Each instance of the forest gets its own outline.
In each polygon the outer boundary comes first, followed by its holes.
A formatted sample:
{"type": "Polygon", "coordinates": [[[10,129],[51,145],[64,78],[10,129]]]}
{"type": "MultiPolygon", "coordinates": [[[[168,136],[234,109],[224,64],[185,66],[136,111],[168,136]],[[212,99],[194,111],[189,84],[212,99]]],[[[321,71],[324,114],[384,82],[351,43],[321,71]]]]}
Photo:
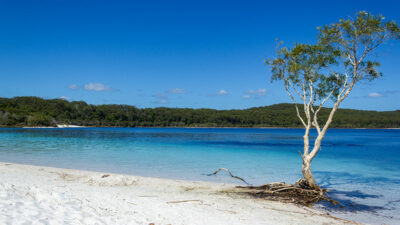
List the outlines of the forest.
{"type": "MultiPolygon", "coordinates": [[[[199,109],[185,108],[169,108],[165,107],[151,108],[138,108],[134,106],[113,104],[101,105],[88,104],[83,101],[68,101],[61,99],[44,99],[37,97],[16,97],[12,98],[0,98],[0,127],[55,126],[58,124],[64,124],[84,126],[105,127],[302,127],[302,125],[297,117],[294,105],[285,103],[272,105],[263,107],[259,107],[237,110],[220,110],[203,108],[199,109]]],[[[331,126],[335,128],[400,128],[400,110],[392,111],[373,111],[346,109],[339,109],[331,126]]],[[[326,119],[330,110],[329,108],[323,108],[320,113],[320,118],[321,122],[326,119]]],[[[300,110],[303,105],[299,105],[300,110]]]]}

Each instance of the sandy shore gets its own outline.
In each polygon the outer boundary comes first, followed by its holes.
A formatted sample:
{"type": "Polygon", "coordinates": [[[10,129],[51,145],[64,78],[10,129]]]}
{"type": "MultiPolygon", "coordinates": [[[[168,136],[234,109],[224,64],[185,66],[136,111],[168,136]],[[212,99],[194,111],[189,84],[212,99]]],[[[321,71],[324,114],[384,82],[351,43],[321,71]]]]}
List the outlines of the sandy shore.
{"type": "Polygon", "coordinates": [[[214,183],[182,181],[103,173],[35,166],[6,163],[0,163],[0,224],[147,224],[216,224],[227,224],[231,225],[238,224],[353,224],[354,223],[332,217],[322,212],[308,208],[294,205],[256,199],[224,193],[223,190],[230,190],[234,186],[214,183]]]}

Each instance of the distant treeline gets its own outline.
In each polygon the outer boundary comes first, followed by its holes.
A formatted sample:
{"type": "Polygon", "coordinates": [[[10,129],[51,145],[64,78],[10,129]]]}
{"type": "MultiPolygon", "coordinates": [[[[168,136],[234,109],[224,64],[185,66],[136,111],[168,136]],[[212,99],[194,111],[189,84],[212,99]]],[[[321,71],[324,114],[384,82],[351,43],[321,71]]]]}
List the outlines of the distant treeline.
{"type": "MultiPolygon", "coordinates": [[[[52,99],[48,100],[36,97],[16,97],[12,98],[0,98],[0,126],[5,127],[44,126],[54,126],[57,124],[67,124],[85,126],[101,126],[132,127],[303,127],[296,116],[295,108],[293,104],[279,104],[263,107],[258,107],[241,110],[226,110],[204,109],[178,108],[167,108],[165,107],[140,109],[136,107],[127,105],[94,105],[88,104],[82,101],[74,101],[70,102],[60,99],[52,99]]],[[[382,112],[345,109],[340,109],[335,116],[334,121],[330,127],[343,128],[396,128],[400,127],[400,110],[382,112]]],[[[320,120],[324,121],[329,112],[329,108],[323,108],[320,113],[320,120]]]]}

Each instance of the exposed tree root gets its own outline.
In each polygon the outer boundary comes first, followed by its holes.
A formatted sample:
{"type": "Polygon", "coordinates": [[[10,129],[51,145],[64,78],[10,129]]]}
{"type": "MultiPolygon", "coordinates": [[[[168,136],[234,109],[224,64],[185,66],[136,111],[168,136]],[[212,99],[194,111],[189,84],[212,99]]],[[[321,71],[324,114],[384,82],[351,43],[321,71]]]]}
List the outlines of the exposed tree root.
{"type": "Polygon", "coordinates": [[[242,190],[239,192],[245,193],[251,195],[255,197],[262,198],[284,202],[287,202],[310,206],[317,202],[322,201],[327,201],[333,204],[337,204],[337,201],[334,200],[325,195],[327,190],[319,187],[315,188],[311,188],[308,184],[306,180],[300,179],[294,184],[285,184],[284,182],[280,183],[271,183],[259,186],[238,186],[236,187],[242,190]]]}
{"type": "Polygon", "coordinates": [[[288,202],[307,206],[311,206],[315,203],[321,201],[327,201],[332,204],[336,205],[338,202],[327,196],[326,197],[327,190],[320,187],[313,188],[309,185],[307,181],[303,179],[299,179],[295,184],[287,184],[283,182],[277,183],[269,183],[264,185],[258,186],[253,186],[246,182],[244,179],[234,175],[226,168],[220,168],[213,173],[208,174],[208,176],[215,175],[222,170],[226,171],[231,177],[240,180],[249,186],[237,186],[235,192],[250,195],[254,197],[261,198],[283,202],[288,202]]]}

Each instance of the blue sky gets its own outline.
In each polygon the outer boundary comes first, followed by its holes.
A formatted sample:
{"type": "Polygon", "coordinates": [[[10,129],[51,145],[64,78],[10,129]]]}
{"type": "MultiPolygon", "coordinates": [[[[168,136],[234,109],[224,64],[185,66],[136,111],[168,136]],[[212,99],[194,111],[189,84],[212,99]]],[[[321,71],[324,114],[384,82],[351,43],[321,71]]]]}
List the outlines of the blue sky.
{"type": "MultiPolygon", "coordinates": [[[[37,96],[45,98],[65,97],[71,100],[82,100],[94,104],[127,104],[142,107],[188,107],[199,108],[236,109],[290,102],[280,83],[269,83],[270,73],[263,60],[274,55],[276,38],[285,41],[286,46],[298,42],[314,43],[317,33],[316,27],[348,17],[361,10],[383,14],[387,19],[400,21],[400,3],[396,1],[348,1],[336,0],[329,3],[325,1],[162,1],[0,1],[0,97],[27,96],[37,96]]],[[[400,40],[383,46],[378,53],[384,77],[371,83],[361,83],[341,105],[345,108],[376,110],[389,110],[400,109],[400,40]]]]}

